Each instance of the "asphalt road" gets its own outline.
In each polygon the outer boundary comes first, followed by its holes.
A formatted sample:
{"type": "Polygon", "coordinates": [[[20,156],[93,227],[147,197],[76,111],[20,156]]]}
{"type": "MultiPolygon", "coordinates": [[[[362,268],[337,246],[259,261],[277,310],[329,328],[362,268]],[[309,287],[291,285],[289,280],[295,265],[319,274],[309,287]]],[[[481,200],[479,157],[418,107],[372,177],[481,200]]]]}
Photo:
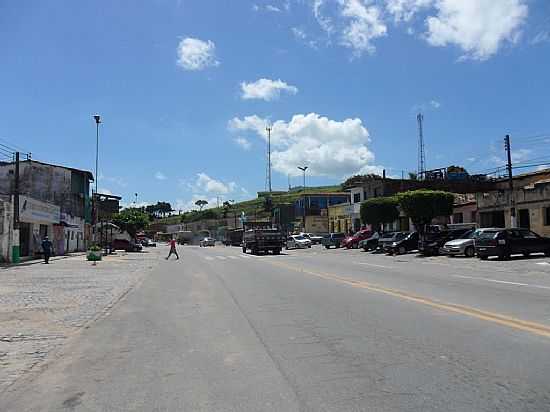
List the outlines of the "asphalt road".
{"type": "Polygon", "coordinates": [[[156,270],[106,315],[74,338],[59,355],[33,378],[20,382],[0,397],[0,411],[456,411],[549,411],[550,407],[550,260],[542,258],[481,262],[476,259],[435,257],[422,259],[412,255],[389,257],[356,251],[313,249],[292,251],[279,256],[244,256],[239,249],[217,246],[213,248],[185,247],[180,261],[161,261],[156,270]]]}

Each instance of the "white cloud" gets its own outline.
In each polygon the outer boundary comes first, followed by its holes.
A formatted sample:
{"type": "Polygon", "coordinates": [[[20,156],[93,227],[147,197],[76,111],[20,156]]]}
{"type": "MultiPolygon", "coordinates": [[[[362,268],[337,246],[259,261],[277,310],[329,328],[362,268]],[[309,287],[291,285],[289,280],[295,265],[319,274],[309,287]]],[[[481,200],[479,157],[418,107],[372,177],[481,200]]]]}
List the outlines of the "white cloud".
{"type": "Polygon", "coordinates": [[[167,178],[162,172],[158,171],[155,174],[155,178],[158,180],[166,180],[167,178]]]}
{"type": "MultiPolygon", "coordinates": [[[[278,120],[272,124],[272,162],[274,170],[286,175],[298,176],[301,172],[296,167],[304,164],[309,167],[308,174],[318,176],[328,176],[341,177],[357,173],[380,172],[380,167],[373,165],[374,155],[368,148],[367,144],[370,140],[368,131],[363,125],[360,119],[346,119],[342,121],[331,120],[314,113],[305,115],[301,114],[294,115],[289,122],[278,120]]],[[[242,119],[236,118],[229,121],[228,126],[231,131],[250,131],[265,140],[265,125],[268,120],[252,115],[242,119]]]]}
{"type": "Polygon", "coordinates": [[[270,5],[266,5],[266,10],[273,12],[277,12],[280,13],[281,11],[281,9],[273,5],[269,4],[270,5]]]}
{"type": "Polygon", "coordinates": [[[226,194],[234,192],[237,186],[235,182],[224,183],[218,180],[212,178],[204,173],[197,173],[197,179],[195,184],[197,191],[201,191],[209,193],[222,194],[226,194]]]}
{"type": "Polygon", "coordinates": [[[261,99],[267,101],[271,101],[279,98],[282,91],[290,94],[295,95],[298,91],[297,87],[288,84],[279,79],[280,80],[273,80],[262,78],[254,82],[249,83],[243,82],[241,83],[242,95],[242,99],[261,99]]]}
{"type": "Polygon", "coordinates": [[[428,43],[434,46],[456,45],[464,51],[463,59],[485,60],[496,54],[501,46],[505,43],[516,43],[521,33],[521,29],[528,15],[528,7],[523,0],[438,0],[435,4],[437,14],[426,19],[428,30],[425,37],[428,43]]]}
{"type": "Polygon", "coordinates": [[[387,0],[386,6],[386,10],[391,14],[396,22],[405,21],[405,22],[410,21],[417,12],[423,8],[430,6],[434,3],[434,0],[387,0]]]}
{"type": "Polygon", "coordinates": [[[178,58],[177,62],[179,66],[186,70],[196,71],[204,69],[208,67],[214,67],[220,64],[216,59],[215,52],[215,44],[209,40],[205,41],[194,38],[186,38],[181,40],[178,46],[177,51],[178,58]]]}
{"type": "Polygon", "coordinates": [[[296,27],[292,27],[291,30],[296,39],[305,40],[307,37],[307,35],[303,29],[296,27]]]}
{"type": "Polygon", "coordinates": [[[291,30],[295,38],[299,41],[305,44],[311,48],[317,50],[318,48],[318,41],[314,39],[309,38],[308,34],[302,29],[297,27],[292,27],[291,30]]]}
{"type": "Polygon", "coordinates": [[[550,31],[541,31],[529,42],[533,45],[540,44],[538,43],[550,42],[550,31]]]}
{"type": "Polygon", "coordinates": [[[378,6],[372,5],[368,6],[360,0],[339,0],[342,7],[341,15],[350,20],[348,24],[343,30],[341,38],[341,44],[353,50],[353,55],[358,58],[365,52],[372,54],[375,50],[372,40],[387,35],[387,28],[381,17],[381,12],[378,6]]]}
{"type": "Polygon", "coordinates": [[[441,107],[441,103],[439,101],[435,100],[431,100],[430,103],[431,107],[435,109],[439,109],[441,107]]]}
{"type": "Polygon", "coordinates": [[[331,18],[326,16],[322,12],[322,8],[325,4],[325,0],[314,0],[313,5],[313,12],[314,16],[318,23],[321,27],[329,36],[333,33],[334,29],[335,29],[331,18]]]}
{"type": "Polygon", "coordinates": [[[251,144],[249,140],[243,137],[235,137],[237,138],[233,139],[235,143],[245,150],[250,150],[251,146],[251,144]]]}

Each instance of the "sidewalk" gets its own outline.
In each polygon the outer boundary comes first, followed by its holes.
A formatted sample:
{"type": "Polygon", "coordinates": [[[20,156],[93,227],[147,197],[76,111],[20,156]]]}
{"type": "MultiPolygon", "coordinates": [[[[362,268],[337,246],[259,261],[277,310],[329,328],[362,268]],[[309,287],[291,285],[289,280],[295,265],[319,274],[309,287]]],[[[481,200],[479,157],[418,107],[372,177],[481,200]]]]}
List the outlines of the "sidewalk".
{"type": "MultiPolygon", "coordinates": [[[[4,263],[0,264],[0,269],[6,269],[19,266],[26,266],[35,264],[44,263],[43,258],[28,258],[18,263],[4,263]]],[[[57,260],[64,259],[72,257],[81,256],[85,256],[87,252],[74,252],[63,255],[55,256],[50,257],[50,262],[57,260]]]]}
{"type": "Polygon", "coordinates": [[[162,259],[161,253],[151,248],[144,253],[120,253],[106,257],[95,266],[86,260],[85,255],[55,257],[48,266],[39,260],[1,268],[0,273],[0,374],[0,394],[20,376],[42,362],[81,328],[98,317],[133,287],[157,265],[162,259]]]}

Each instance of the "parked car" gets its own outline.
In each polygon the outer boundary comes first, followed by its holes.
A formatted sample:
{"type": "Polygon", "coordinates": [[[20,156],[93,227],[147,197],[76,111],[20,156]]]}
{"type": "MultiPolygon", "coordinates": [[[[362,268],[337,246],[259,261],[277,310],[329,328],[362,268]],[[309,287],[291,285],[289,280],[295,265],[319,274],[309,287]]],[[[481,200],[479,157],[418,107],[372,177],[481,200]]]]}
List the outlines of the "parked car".
{"type": "Polygon", "coordinates": [[[482,233],[487,230],[493,230],[489,228],[484,228],[482,229],[477,229],[468,231],[464,235],[457,239],[452,240],[445,243],[442,249],[443,253],[447,254],[448,256],[452,256],[463,255],[467,257],[472,257],[476,255],[475,248],[475,238],[479,236],[482,233]]]}
{"type": "Polygon", "coordinates": [[[125,239],[114,239],[111,244],[111,249],[114,250],[123,250],[127,252],[138,252],[142,251],[142,245],[133,241],[129,241],[125,239]]]}
{"type": "Polygon", "coordinates": [[[394,252],[393,245],[399,242],[407,237],[410,233],[411,232],[394,232],[390,240],[386,239],[384,241],[382,245],[382,252],[389,254],[393,254],[394,252]]]}
{"type": "Polygon", "coordinates": [[[200,239],[199,246],[202,247],[215,246],[215,239],[210,237],[206,237],[201,240],[200,239]]]}
{"type": "Polygon", "coordinates": [[[327,249],[332,248],[330,247],[340,248],[341,244],[345,237],[345,233],[330,233],[323,237],[321,244],[327,249]]]}
{"type": "Polygon", "coordinates": [[[391,246],[393,243],[402,239],[405,237],[407,232],[383,232],[379,239],[377,247],[374,252],[380,253],[389,251],[391,246]]]}
{"type": "Polygon", "coordinates": [[[377,232],[373,232],[370,237],[362,240],[358,243],[358,248],[362,248],[365,252],[371,250],[376,250],[380,237],[380,236],[377,232]]]}
{"type": "Polygon", "coordinates": [[[396,236],[397,239],[389,245],[387,250],[392,254],[404,254],[411,251],[418,250],[418,246],[419,236],[418,232],[409,232],[411,233],[404,232],[400,232],[400,234],[396,236]],[[406,236],[402,238],[401,236],[406,236]]]}
{"type": "Polygon", "coordinates": [[[323,237],[324,236],[313,235],[315,234],[309,233],[301,233],[299,234],[303,236],[307,239],[311,240],[312,244],[321,244],[323,237]]]}
{"type": "Polygon", "coordinates": [[[155,242],[148,238],[146,238],[141,241],[141,245],[145,247],[157,247],[156,242],[155,242]]]}
{"type": "Polygon", "coordinates": [[[503,229],[496,228],[483,231],[479,236],[474,239],[476,253],[481,260],[485,260],[490,256],[497,256],[501,259],[506,259],[515,254],[522,254],[527,257],[532,253],[543,253],[550,258],[550,238],[543,237],[527,229],[503,229]]]}
{"type": "Polygon", "coordinates": [[[372,231],[371,231],[367,229],[364,229],[357,232],[352,236],[346,237],[342,243],[342,246],[348,248],[346,249],[354,248],[358,248],[359,242],[370,237],[371,237],[372,231]]]}
{"type": "Polygon", "coordinates": [[[449,241],[462,237],[465,233],[471,230],[471,227],[449,228],[442,225],[431,225],[426,227],[424,234],[420,238],[418,248],[420,253],[426,256],[439,255],[442,251],[443,246],[449,241]]]}
{"type": "Polygon", "coordinates": [[[286,243],[286,249],[307,248],[311,248],[312,244],[311,240],[308,239],[301,235],[291,235],[288,239],[286,243]]]}

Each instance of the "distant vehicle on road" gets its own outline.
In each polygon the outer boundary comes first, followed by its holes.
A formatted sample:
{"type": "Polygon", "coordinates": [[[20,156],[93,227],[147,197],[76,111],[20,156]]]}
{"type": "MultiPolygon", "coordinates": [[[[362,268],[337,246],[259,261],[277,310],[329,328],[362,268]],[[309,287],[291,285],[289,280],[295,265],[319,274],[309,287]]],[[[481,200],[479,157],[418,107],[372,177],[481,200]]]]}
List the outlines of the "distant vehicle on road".
{"type": "Polygon", "coordinates": [[[112,241],[111,248],[113,250],[123,250],[127,252],[138,252],[142,251],[142,245],[133,241],[129,241],[125,239],[115,239],[112,241]]]}
{"type": "Polygon", "coordinates": [[[243,241],[243,229],[234,229],[226,231],[224,241],[223,240],[224,245],[229,246],[241,246],[243,241]]]}
{"type": "Polygon", "coordinates": [[[177,243],[181,245],[188,244],[192,241],[194,236],[192,231],[178,231],[176,235],[177,243]]]}
{"type": "Polygon", "coordinates": [[[442,249],[442,252],[449,256],[463,255],[467,257],[472,257],[476,255],[475,248],[475,240],[479,235],[485,231],[495,229],[487,228],[481,229],[473,229],[467,232],[462,236],[460,238],[449,241],[445,243],[442,249]]]}
{"type": "Polygon", "coordinates": [[[388,246],[388,253],[401,255],[411,251],[418,250],[419,235],[417,231],[408,233],[406,232],[398,232],[401,233],[397,236],[397,239],[388,246]],[[400,239],[398,239],[402,236],[406,236],[400,239]]]}
{"type": "Polygon", "coordinates": [[[327,249],[332,248],[330,247],[340,248],[343,241],[345,237],[345,233],[336,232],[338,233],[330,233],[323,237],[321,244],[327,249]]]}
{"type": "Polygon", "coordinates": [[[359,242],[370,237],[371,237],[372,232],[368,229],[364,229],[357,232],[352,236],[346,237],[342,243],[342,246],[348,248],[346,249],[355,248],[353,249],[358,248],[359,242]]]}
{"type": "Polygon", "coordinates": [[[267,253],[269,250],[274,254],[280,254],[281,251],[285,243],[284,237],[281,231],[275,228],[258,226],[244,231],[242,247],[243,254],[247,252],[247,250],[251,250],[252,254],[257,254],[261,252],[267,253]]]}
{"type": "Polygon", "coordinates": [[[141,242],[141,245],[145,247],[155,247],[157,246],[156,242],[155,242],[148,238],[144,238],[141,242]]]}
{"type": "Polygon", "coordinates": [[[286,248],[289,249],[298,249],[311,248],[312,244],[311,240],[306,238],[302,235],[291,235],[287,240],[286,244],[286,248]]]}
{"type": "Polygon", "coordinates": [[[476,253],[481,260],[485,260],[490,256],[498,256],[499,259],[508,259],[511,255],[518,254],[522,254],[526,257],[533,253],[543,253],[550,258],[550,238],[543,237],[527,229],[489,229],[482,232],[479,236],[474,239],[476,253]]]}
{"type": "Polygon", "coordinates": [[[210,237],[206,237],[201,240],[200,239],[199,246],[202,247],[215,246],[215,239],[210,237]]]}

